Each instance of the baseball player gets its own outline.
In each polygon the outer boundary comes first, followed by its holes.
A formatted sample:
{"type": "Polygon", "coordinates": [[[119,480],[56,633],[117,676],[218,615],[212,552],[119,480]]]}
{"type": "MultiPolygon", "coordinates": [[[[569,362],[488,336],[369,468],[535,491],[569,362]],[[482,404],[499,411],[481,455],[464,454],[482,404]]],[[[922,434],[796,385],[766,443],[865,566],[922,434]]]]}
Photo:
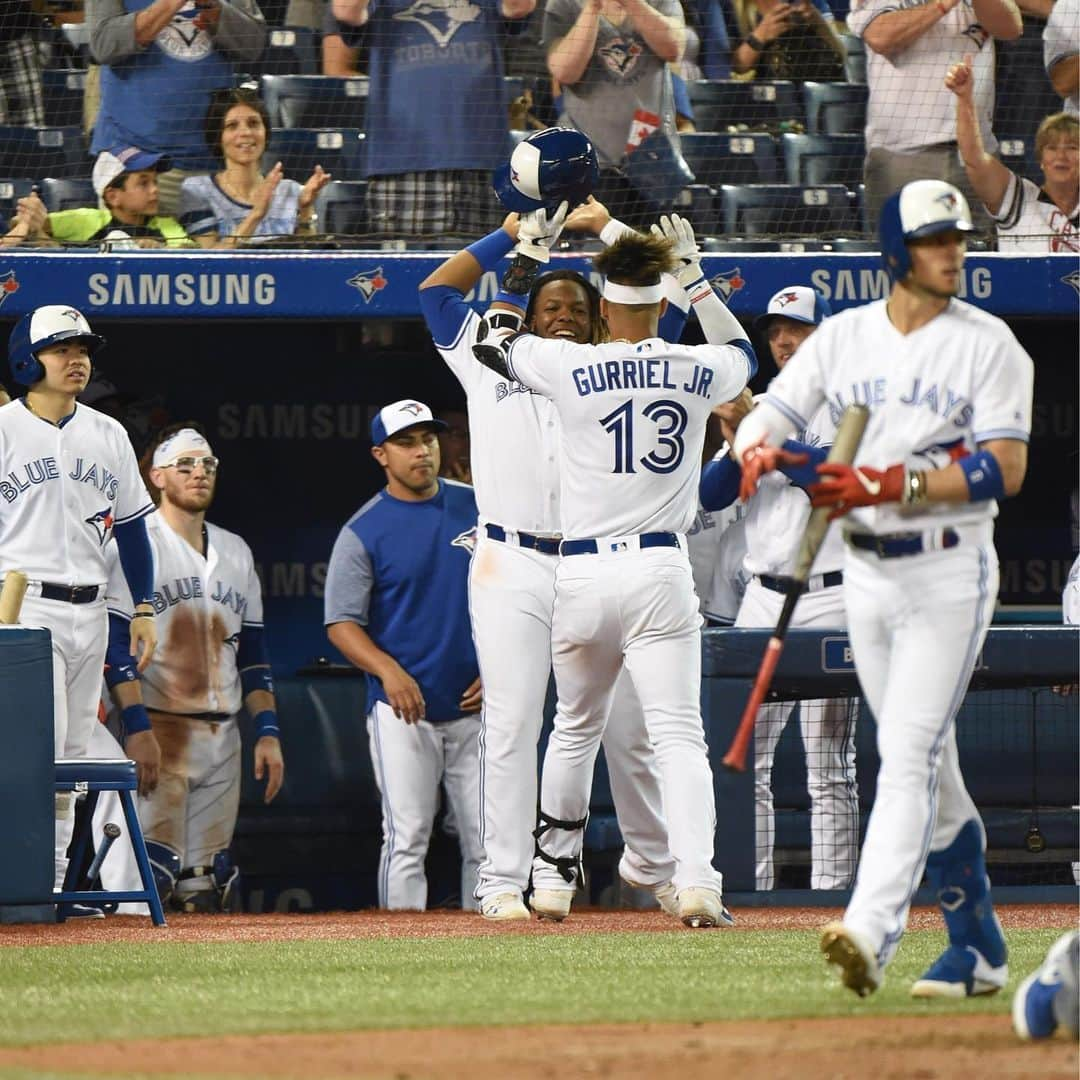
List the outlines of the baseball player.
{"type": "Polygon", "coordinates": [[[239,716],[243,704],[255,724],[254,775],[267,781],[264,801],[271,802],[281,788],[284,770],[272,677],[263,632],[261,588],[249,547],[239,536],[205,520],[216,489],[219,462],[203,433],[191,421],[164,428],[153,449],[148,476],[158,496],[158,510],[147,521],[154,560],[152,604],[160,619],[162,642],[154,661],[138,676],[124,657],[133,625],[131,599],[121,572],[122,553],[109,552],[109,667],[105,678],[121,708],[126,731],[150,725],[163,751],[156,790],[139,798],[139,815],[161,900],[181,912],[240,911],[239,871],[229,853],[238,813],[241,779],[239,716]]]}
{"type": "Polygon", "coordinates": [[[367,722],[373,766],[382,801],[383,839],[378,878],[379,905],[384,908],[423,910],[428,905],[424,863],[443,785],[456,824],[462,857],[462,907],[472,908],[481,853],[478,813],[480,783],[479,750],[481,683],[469,623],[466,580],[476,537],[476,504],[472,487],[439,477],[438,432],[445,427],[425,404],[407,398],[379,409],[371,424],[372,454],[385,471],[387,484],[345,524],[334,545],[326,578],[325,621],[330,642],[368,676],[367,722]]]}
{"type": "MultiPolygon", "coordinates": [[[[470,574],[470,613],[485,692],[481,740],[481,835],[484,851],[476,894],[483,917],[496,921],[529,919],[524,902],[535,848],[538,742],[551,666],[551,624],[560,527],[558,445],[558,415],[549,400],[479,364],[471,351],[483,322],[463,300],[487,269],[495,267],[520,238],[517,215],[509,216],[503,227],[448,260],[420,285],[420,302],[436,346],[462,385],[468,399],[479,522],[476,554],[470,574]]],[[[674,914],[671,878],[674,866],[668,847],[651,747],[628,680],[623,680],[604,741],[613,798],[625,846],[619,873],[630,885],[647,888],[674,914]]],[[[597,293],[584,277],[571,271],[556,271],[540,277],[529,298],[526,322],[541,338],[588,343],[602,330],[597,293]]],[[[522,223],[531,253],[543,263],[558,226],[528,218],[522,223]]],[[[570,911],[570,894],[561,889],[555,898],[533,895],[532,906],[543,917],[560,920],[570,911]]],[[[677,341],[686,313],[673,305],[664,330],[677,341]]],[[[598,226],[581,225],[598,233],[611,219],[604,208],[590,199],[598,226]]],[[[606,237],[628,231],[617,221],[606,237]]]]}
{"type": "MultiPolygon", "coordinates": [[[[856,782],[854,731],[857,707],[851,699],[802,700],[799,710],[811,805],[811,888],[844,889],[852,884],[857,860],[859,812],[856,782]]],[[[746,504],[747,568],[752,575],[735,623],[737,627],[774,627],[778,621],[811,507],[805,488],[818,477],[808,464],[764,476],[755,496],[746,504]]],[[[771,779],[775,749],[794,708],[790,701],[762,705],[755,726],[756,888],[763,891],[774,888],[774,818],[771,779]]],[[[782,371],[799,348],[832,311],[820,291],[804,286],[787,286],[776,293],[755,325],[766,337],[777,368],[782,371]]],[[[796,607],[791,626],[846,627],[842,585],[843,543],[838,530],[831,530],[816,558],[806,592],[796,607]]],[[[817,463],[823,460],[835,436],[835,424],[825,403],[785,447],[817,463]]],[[[740,471],[736,459],[729,454],[705,468],[700,495],[706,508],[719,507],[736,498],[740,471]]],[[[747,408],[730,408],[730,441],[747,408]]]]}
{"type": "Polygon", "coordinates": [[[1014,1031],[1023,1041],[1051,1038],[1059,1028],[1075,1040],[1080,1036],[1080,932],[1073,930],[1059,937],[1049,950],[1042,964],[1023,981],[1014,995],[1012,1014],[1014,1031]]]}
{"type": "Polygon", "coordinates": [[[961,282],[970,213],[960,191],[940,180],[910,182],[886,202],[879,227],[883,259],[893,284],[887,299],[840,313],[822,324],[773,382],[766,397],[739,426],[734,451],[742,462],[744,496],[753,492],[764,473],[793,460],[781,443],[828,402],[835,419],[852,402],[870,407],[870,419],[854,465],[819,464],[820,481],[809,488],[815,505],[829,506],[840,519],[845,543],[844,592],[850,638],[861,688],[876,718],[881,767],[854,891],[842,921],[826,928],[821,944],[828,961],[841,967],[844,984],[862,996],[877,988],[902,936],[912,896],[924,873],[938,894],[950,945],[913,987],[914,995],[959,997],[996,992],[1007,980],[1007,948],[989,896],[983,825],[959,770],[954,723],[992,614],[998,587],[998,563],[991,536],[998,500],[1018,493],[1025,473],[1032,406],[1033,363],[1002,321],[954,298],[961,282]]]}
{"type": "Polygon", "coordinates": [[[507,307],[474,351],[483,364],[553,400],[561,422],[560,447],[562,531],[551,642],[560,704],[543,769],[538,851],[533,870],[534,890],[555,896],[571,892],[581,849],[594,761],[618,674],[626,667],[641,703],[658,766],[670,848],[676,863],[672,881],[677,913],[688,926],[715,926],[730,920],[723,906],[721,876],[711,867],[716,807],[700,714],[700,620],[684,536],[693,521],[706,423],[714,405],[737,395],[757,366],[748,339],[702,275],[692,228],[679,217],[661,219],[662,236],[625,235],[594,259],[594,265],[606,278],[600,307],[613,340],[600,346],[545,340],[527,333],[512,336],[513,318],[507,307]],[[665,303],[661,274],[677,270],[711,345],[671,346],[656,336],[665,303]]]}
{"type": "MultiPolygon", "coordinates": [[[[150,662],[156,641],[151,594],[152,560],[143,518],[153,509],[126,433],[117,422],[75,401],[90,377],[92,356],[105,344],[78,310],[62,305],[48,305],[21,317],[8,341],[8,361],[15,381],[28,389],[25,396],[0,408],[0,573],[21,569],[30,579],[20,618],[23,624],[47,627],[52,633],[54,744],[56,758],[83,758],[96,718],[107,631],[104,597],[106,544],[115,535],[129,589],[136,600],[128,661],[143,669],[150,662]]],[[[73,806],[70,794],[56,795],[55,885],[61,887],[67,867],[66,853],[73,826],[73,806]]]]}

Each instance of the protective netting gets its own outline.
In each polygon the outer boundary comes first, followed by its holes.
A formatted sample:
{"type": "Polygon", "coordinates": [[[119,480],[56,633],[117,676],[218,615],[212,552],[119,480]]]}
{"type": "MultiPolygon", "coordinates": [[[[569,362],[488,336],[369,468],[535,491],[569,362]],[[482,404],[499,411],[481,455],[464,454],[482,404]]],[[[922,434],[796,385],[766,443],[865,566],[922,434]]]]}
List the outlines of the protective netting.
{"type": "MultiPolygon", "coordinates": [[[[5,243],[188,245],[187,233],[204,246],[428,244],[475,238],[502,220],[488,180],[516,140],[548,124],[578,125],[595,142],[602,166],[597,196],[618,216],[642,226],[673,206],[688,215],[712,250],[873,250],[878,206],[897,184],[921,175],[950,179],[967,188],[983,244],[993,246],[995,227],[956,153],[959,95],[944,86],[949,66],[971,57],[972,102],[983,143],[1007,169],[1037,185],[1009,187],[994,206],[1026,251],[1076,250],[1076,182],[1076,126],[1063,123],[1035,145],[1040,121],[1065,107],[1047,72],[1056,21],[1025,17],[1022,36],[1002,13],[995,42],[966,0],[941,0],[899,9],[884,0],[810,0],[654,0],[459,0],[231,0],[175,0],[163,16],[124,0],[87,0],[86,9],[55,10],[42,22],[24,2],[8,3],[0,20],[0,210],[18,226],[5,243]],[[132,231],[99,208],[104,185],[92,182],[95,155],[131,147],[166,157],[158,201],[132,231]],[[1071,154],[1047,200],[1037,207],[1044,153],[1071,154]],[[238,117],[261,121],[230,137],[238,117]],[[182,232],[160,227],[165,217],[179,220],[182,232]],[[249,98],[221,94],[245,84],[249,98]],[[54,219],[48,215],[72,209],[82,216],[54,219]]],[[[995,195],[1009,174],[992,174],[995,195]]]]}

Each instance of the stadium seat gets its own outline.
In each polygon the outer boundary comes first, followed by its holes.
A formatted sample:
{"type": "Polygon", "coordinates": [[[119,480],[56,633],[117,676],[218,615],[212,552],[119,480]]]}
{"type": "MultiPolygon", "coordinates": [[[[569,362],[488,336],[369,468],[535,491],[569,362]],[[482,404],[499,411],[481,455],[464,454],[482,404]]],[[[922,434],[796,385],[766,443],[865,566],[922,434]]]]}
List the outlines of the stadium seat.
{"type": "Polygon", "coordinates": [[[261,81],[261,93],[274,128],[312,128],[331,127],[339,124],[359,129],[363,129],[369,86],[369,78],[361,76],[347,78],[321,75],[263,75],[261,81]]]}
{"type": "Polygon", "coordinates": [[[793,184],[814,185],[840,183],[852,187],[862,182],[865,145],[863,135],[819,135],[785,134],[780,138],[787,182],[793,184]]]}
{"type": "Polygon", "coordinates": [[[280,128],[272,130],[263,162],[264,170],[271,168],[276,161],[282,161],[286,176],[301,183],[305,182],[318,164],[336,180],[360,180],[364,178],[363,157],[364,133],[354,128],[288,129],[280,128]]]}
{"type": "Polygon", "coordinates": [[[22,198],[29,194],[36,182],[33,178],[21,177],[17,178],[0,178],[0,215],[5,231],[16,210],[18,199],[22,198]]]}
{"type": "Polygon", "coordinates": [[[41,181],[41,198],[49,212],[97,206],[99,202],[91,181],[86,179],[67,179],[47,178],[41,181]]]}
{"type": "Polygon", "coordinates": [[[695,176],[695,182],[717,188],[723,184],[770,183],[778,179],[775,138],[767,134],[751,133],[733,135],[713,133],[693,133],[680,136],[682,152],[695,176]]]}
{"type": "Polygon", "coordinates": [[[365,181],[335,181],[325,185],[316,198],[315,208],[318,221],[317,232],[325,234],[332,234],[336,236],[359,236],[366,232],[366,210],[365,199],[367,185],[365,181]]]}
{"type": "Polygon", "coordinates": [[[825,185],[810,187],[791,185],[724,185],[720,192],[724,233],[729,236],[768,236],[787,237],[851,233],[853,229],[851,198],[846,188],[840,185],[825,185]]]}
{"type": "Polygon", "coordinates": [[[836,253],[866,253],[879,251],[880,245],[876,239],[844,237],[834,239],[828,242],[828,246],[836,253]]]}
{"type": "Polygon", "coordinates": [[[261,58],[254,66],[259,75],[289,75],[293,74],[314,75],[320,73],[321,67],[316,35],[313,30],[303,27],[287,27],[270,30],[266,47],[261,58]]]}
{"type": "Polygon", "coordinates": [[[805,82],[803,89],[808,134],[828,134],[863,133],[866,123],[866,112],[868,89],[865,84],[845,83],[827,83],[805,82]]]}
{"type": "Polygon", "coordinates": [[[786,120],[801,120],[803,109],[794,83],[784,81],[755,81],[697,80],[688,82],[687,87],[694,114],[695,127],[701,132],[726,132],[730,126],[741,125],[751,129],[765,125],[773,127],[786,120]]]}
{"type": "Polygon", "coordinates": [[[84,93],[86,80],[86,71],[78,68],[67,68],[42,71],[42,84],[46,123],[51,126],[79,126],[82,122],[84,93]]]}
{"type": "Polygon", "coordinates": [[[706,184],[693,184],[683,190],[675,200],[675,208],[679,214],[689,219],[697,235],[703,236],[718,233],[720,225],[719,214],[717,210],[714,190],[706,184]]]}
{"type": "Polygon", "coordinates": [[[62,178],[88,176],[92,167],[86,151],[81,128],[72,126],[56,127],[32,127],[0,126],[0,176],[49,176],[62,178]]]}
{"type": "Polygon", "coordinates": [[[1042,183],[1043,177],[1041,166],[1035,151],[1035,127],[1018,135],[1005,132],[996,132],[999,145],[999,157],[1003,164],[1018,174],[1031,180],[1038,185],[1042,183]]]}
{"type": "Polygon", "coordinates": [[[63,46],[63,50],[69,58],[68,62],[76,62],[85,67],[91,60],[89,48],[90,37],[88,24],[84,22],[78,23],[64,23],[59,26],[59,39],[63,46]]]}
{"type": "Polygon", "coordinates": [[[867,64],[865,46],[861,38],[848,32],[842,32],[840,37],[846,51],[845,68],[845,78],[850,83],[866,83],[866,68],[867,64]]]}

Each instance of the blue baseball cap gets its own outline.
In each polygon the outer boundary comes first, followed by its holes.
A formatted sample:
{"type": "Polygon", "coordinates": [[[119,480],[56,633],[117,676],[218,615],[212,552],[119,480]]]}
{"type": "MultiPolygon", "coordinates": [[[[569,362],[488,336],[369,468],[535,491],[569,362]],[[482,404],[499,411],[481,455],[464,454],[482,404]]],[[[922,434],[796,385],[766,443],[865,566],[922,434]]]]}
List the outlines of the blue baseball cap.
{"type": "Polygon", "coordinates": [[[92,173],[92,181],[95,192],[100,198],[108,187],[124,174],[152,169],[158,172],[168,171],[171,167],[171,162],[165,154],[146,151],[136,147],[120,147],[100,153],[95,162],[92,173]]]}
{"type": "Polygon", "coordinates": [[[404,399],[381,408],[372,419],[371,428],[372,445],[377,446],[404,429],[419,425],[427,425],[438,431],[445,430],[448,426],[444,421],[434,418],[431,410],[428,406],[413,399],[404,399]]]}
{"type": "Polygon", "coordinates": [[[831,307],[822,293],[815,288],[804,286],[790,286],[780,290],[770,299],[765,313],[754,319],[754,327],[761,332],[766,332],[770,318],[780,316],[798,322],[816,326],[832,315],[831,307]]]}

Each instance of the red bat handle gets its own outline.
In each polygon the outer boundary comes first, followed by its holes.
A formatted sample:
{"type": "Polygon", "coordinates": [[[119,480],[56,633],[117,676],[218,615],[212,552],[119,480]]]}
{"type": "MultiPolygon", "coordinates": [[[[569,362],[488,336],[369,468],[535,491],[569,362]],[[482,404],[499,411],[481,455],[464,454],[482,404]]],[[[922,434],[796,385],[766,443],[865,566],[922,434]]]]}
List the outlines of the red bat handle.
{"type": "Polygon", "coordinates": [[[726,754],[722,760],[723,766],[735,772],[744,772],[746,767],[746,758],[758,711],[770,687],[775,670],[783,648],[783,637],[773,636],[769,640],[754,684],[735,735],[726,754]]]}

